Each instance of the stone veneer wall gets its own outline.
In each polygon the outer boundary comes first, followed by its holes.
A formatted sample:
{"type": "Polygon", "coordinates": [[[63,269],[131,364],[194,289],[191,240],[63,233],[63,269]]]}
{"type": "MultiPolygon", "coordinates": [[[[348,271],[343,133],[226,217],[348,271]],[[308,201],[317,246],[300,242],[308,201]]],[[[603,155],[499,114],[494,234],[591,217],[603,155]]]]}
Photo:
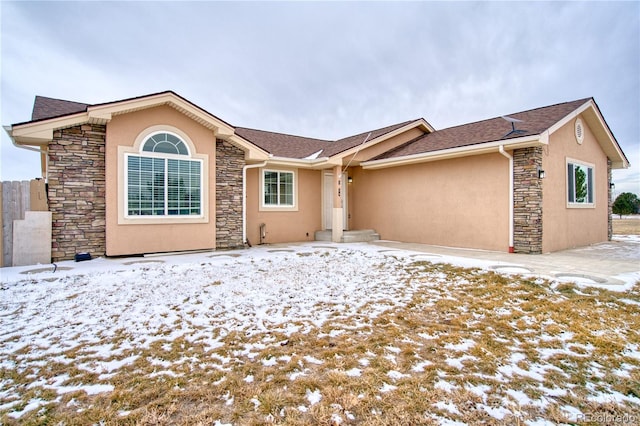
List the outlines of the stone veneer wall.
{"type": "Polygon", "coordinates": [[[105,254],[105,143],[106,125],[85,124],[53,132],[53,141],[49,144],[48,161],[48,193],[49,209],[52,213],[52,261],[73,259],[76,253],[88,252],[93,256],[101,256],[105,254]]]}
{"type": "Polygon", "coordinates": [[[611,183],[612,181],[612,164],[611,160],[607,157],[607,185],[608,207],[608,240],[610,241],[612,240],[613,230],[612,216],[613,214],[612,208],[613,204],[611,183]]]}
{"type": "Polygon", "coordinates": [[[542,180],[538,178],[538,168],[542,166],[542,147],[537,147],[518,149],[513,152],[514,162],[514,252],[522,253],[538,254],[542,252],[542,180]]]}
{"type": "Polygon", "coordinates": [[[244,153],[241,149],[221,139],[217,139],[216,144],[216,248],[236,248],[244,246],[242,227],[242,192],[242,169],[245,164],[244,153]]]}

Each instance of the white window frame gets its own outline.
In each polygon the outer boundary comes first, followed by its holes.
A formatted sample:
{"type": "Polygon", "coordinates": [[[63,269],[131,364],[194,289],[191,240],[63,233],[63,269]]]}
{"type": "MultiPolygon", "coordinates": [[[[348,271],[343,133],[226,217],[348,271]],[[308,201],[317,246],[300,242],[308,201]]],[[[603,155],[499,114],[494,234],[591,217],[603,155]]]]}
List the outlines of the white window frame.
{"type": "Polygon", "coordinates": [[[146,135],[140,144],[138,152],[124,152],[124,189],[123,218],[129,220],[138,221],[147,220],[156,221],[177,220],[184,220],[203,219],[205,216],[205,190],[204,186],[205,168],[204,160],[192,156],[192,150],[188,143],[179,135],[173,132],[166,130],[158,130],[150,133],[146,135]],[[129,176],[128,169],[130,157],[147,158],[156,158],[164,160],[164,215],[133,215],[129,213],[129,176]],[[199,184],[200,200],[200,209],[199,214],[168,214],[169,206],[168,188],[169,160],[180,160],[200,163],[200,180],[199,184]],[[178,138],[186,147],[188,155],[161,153],[146,151],[143,150],[147,140],[155,135],[162,133],[170,134],[178,138]]]}
{"type": "Polygon", "coordinates": [[[298,211],[298,205],[297,201],[298,197],[298,187],[297,180],[298,182],[297,170],[272,168],[261,168],[259,176],[260,191],[259,192],[260,199],[259,201],[260,211],[298,211]],[[278,204],[265,204],[265,174],[270,172],[273,173],[278,173],[278,177],[282,173],[287,173],[292,175],[292,204],[280,204],[280,198],[278,193],[278,204]]]}
{"type": "Polygon", "coordinates": [[[596,204],[596,168],[594,164],[570,158],[567,158],[565,165],[565,174],[566,188],[565,195],[567,206],[567,208],[595,208],[596,204]],[[591,201],[587,198],[587,202],[570,201],[570,193],[573,193],[573,197],[575,201],[575,177],[572,186],[569,177],[569,165],[584,167],[591,170],[591,178],[589,182],[589,173],[587,170],[587,197],[591,193],[591,201]]]}

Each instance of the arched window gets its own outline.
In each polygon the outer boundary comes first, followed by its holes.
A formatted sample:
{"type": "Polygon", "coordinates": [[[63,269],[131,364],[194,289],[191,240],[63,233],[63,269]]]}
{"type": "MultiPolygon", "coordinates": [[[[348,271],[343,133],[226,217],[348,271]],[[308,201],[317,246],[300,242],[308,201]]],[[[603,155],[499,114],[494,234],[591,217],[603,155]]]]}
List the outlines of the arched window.
{"type": "Polygon", "coordinates": [[[145,142],[142,149],[143,151],[150,152],[184,155],[189,155],[189,152],[185,143],[178,137],[170,133],[162,132],[163,133],[158,133],[148,138],[145,142]]]}
{"type": "Polygon", "coordinates": [[[126,216],[131,217],[147,216],[164,217],[186,216],[190,217],[202,215],[202,160],[192,159],[187,144],[177,135],[167,132],[156,132],[147,137],[141,147],[141,152],[137,154],[127,154],[126,187],[126,197],[127,201],[126,216]]]}

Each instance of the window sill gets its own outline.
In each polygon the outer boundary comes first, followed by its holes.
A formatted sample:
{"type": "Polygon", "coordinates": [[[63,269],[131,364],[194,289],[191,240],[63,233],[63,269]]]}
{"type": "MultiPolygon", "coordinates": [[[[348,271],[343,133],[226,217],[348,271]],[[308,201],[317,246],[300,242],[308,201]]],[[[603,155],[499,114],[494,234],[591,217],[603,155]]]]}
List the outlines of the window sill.
{"type": "Polygon", "coordinates": [[[259,210],[259,211],[264,212],[296,212],[299,210],[298,209],[297,205],[291,206],[274,206],[260,205],[259,210]]]}
{"type": "Polygon", "coordinates": [[[570,209],[593,209],[596,207],[595,203],[567,203],[567,208],[570,209]]]}
{"type": "Polygon", "coordinates": [[[175,224],[197,224],[208,223],[208,218],[203,216],[187,216],[179,217],[157,216],[156,217],[150,216],[125,216],[118,221],[118,225],[143,225],[152,224],[156,225],[175,224]]]}

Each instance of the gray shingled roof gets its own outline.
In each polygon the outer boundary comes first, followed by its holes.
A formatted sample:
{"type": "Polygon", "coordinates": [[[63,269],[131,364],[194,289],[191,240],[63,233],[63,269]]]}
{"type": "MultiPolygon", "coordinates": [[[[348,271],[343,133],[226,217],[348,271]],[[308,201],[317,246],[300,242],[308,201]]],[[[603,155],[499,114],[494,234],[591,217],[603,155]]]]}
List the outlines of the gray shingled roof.
{"type": "Polygon", "coordinates": [[[319,157],[329,157],[360,145],[367,137],[371,133],[367,140],[371,140],[402,127],[414,121],[404,122],[381,128],[365,132],[352,136],[334,141],[317,139],[252,129],[237,127],[235,128],[236,134],[253,143],[268,152],[279,157],[295,158],[300,159],[306,158],[320,151],[319,157]]]}
{"type": "Polygon", "coordinates": [[[363,143],[370,132],[371,134],[366,141],[372,140],[385,134],[389,133],[417,120],[412,120],[365,132],[338,140],[332,143],[323,154],[323,156],[329,157],[355,147],[363,143]]]}
{"type": "Polygon", "coordinates": [[[239,127],[235,127],[235,133],[273,155],[280,157],[295,158],[299,159],[308,157],[318,152],[327,148],[331,143],[330,141],[278,133],[239,127]]]}
{"type": "MultiPolygon", "coordinates": [[[[512,114],[508,116],[523,121],[516,124],[517,133],[509,135],[512,124],[500,117],[462,125],[428,133],[378,156],[374,160],[399,157],[473,145],[525,136],[538,135],[593,98],[586,98],[512,114]]],[[[372,140],[416,121],[411,120],[332,141],[239,127],[235,127],[236,134],[275,156],[300,159],[307,158],[321,150],[319,157],[330,157],[360,145],[371,132],[368,140],[372,140]]],[[[75,102],[40,96],[36,96],[31,121],[36,121],[73,114],[86,111],[90,104],[75,102]]]]}
{"type": "Polygon", "coordinates": [[[549,128],[592,98],[586,98],[580,100],[553,105],[512,114],[507,116],[523,121],[515,124],[518,133],[509,134],[512,129],[511,123],[500,117],[448,128],[423,135],[398,147],[378,156],[374,160],[393,158],[467,146],[540,134],[549,128]]]}
{"type": "Polygon", "coordinates": [[[40,120],[62,116],[86,111],[88,104],[39,96],[36,96],[32,113],[32,121],[40,120]]]}

